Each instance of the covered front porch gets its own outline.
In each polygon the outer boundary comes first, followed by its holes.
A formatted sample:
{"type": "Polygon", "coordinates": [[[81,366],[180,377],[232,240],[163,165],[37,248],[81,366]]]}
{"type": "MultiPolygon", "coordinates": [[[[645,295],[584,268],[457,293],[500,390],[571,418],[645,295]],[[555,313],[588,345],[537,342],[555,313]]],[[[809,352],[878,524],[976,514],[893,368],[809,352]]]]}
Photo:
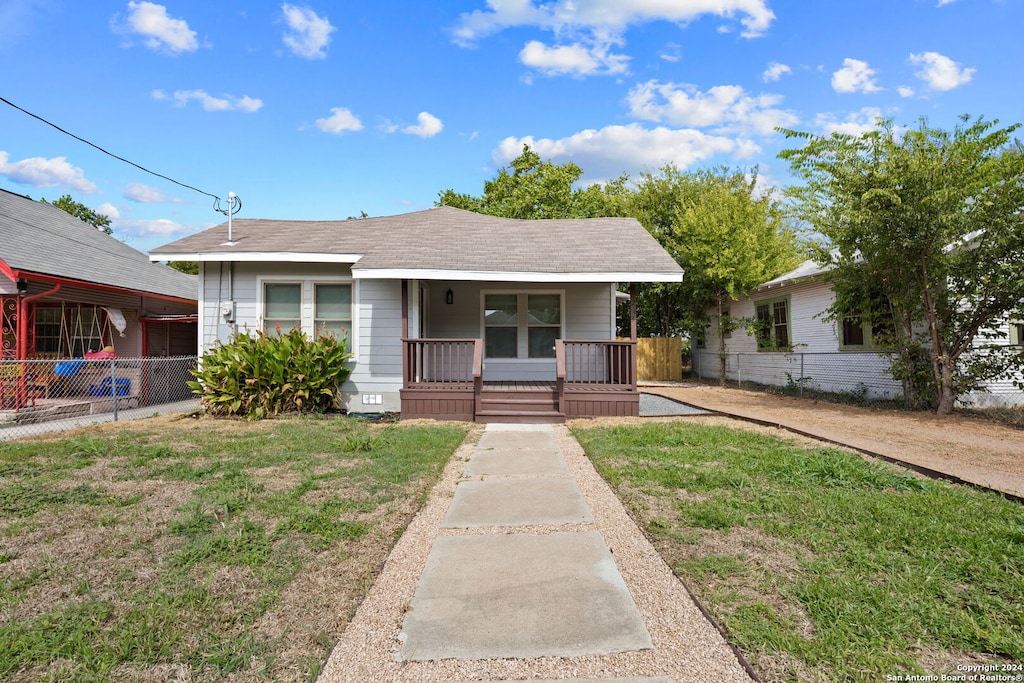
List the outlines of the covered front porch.
{"type": "Polygon", "coordinates": [[[401,395],[401,414],[403,419],[426,418],[492,422],[562,422],[567,418],[609,416],[635,416],[639,414],[639,395],[636,382],[635,342],[615,340],[556,340],[555,345],[555,372],[552,380],[485,380],[483,359],[484,339],[403,339],[404,380],[401,395]]]}

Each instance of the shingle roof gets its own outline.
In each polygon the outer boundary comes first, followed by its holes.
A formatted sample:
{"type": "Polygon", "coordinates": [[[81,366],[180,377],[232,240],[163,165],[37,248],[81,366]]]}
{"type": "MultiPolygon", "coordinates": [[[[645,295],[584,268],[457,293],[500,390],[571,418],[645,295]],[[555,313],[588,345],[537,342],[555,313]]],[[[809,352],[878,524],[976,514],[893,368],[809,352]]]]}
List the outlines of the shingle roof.
{"type": "Polygon", "coordinates": [[[0,189],[0,258],[10,269],[70,279],[146,293],[196,300],[198,293],[197,278],[180,272],[159,263],[151,263],[147,256],[58,208],[0,189]]]}
{"type": "Polygon", "coordinates": [[[170,255],[229,260],[253,254],[309,254],[312,261],[332,255],[354,254],[353,274],[361,271],[440,271],[494,273],[542,273],[563,274],[586,273],[625,273],[663,275],[669,280],[681,277],[681,268],[637,220],[630,218],[523,220],[488,216],[450,207],[440,207],[394,216],[338,221],[310,221],[234,219],[231,232],[235,246],[227,246],[227,227],[226,223],[153,250],[151,256],[170,255]]]}

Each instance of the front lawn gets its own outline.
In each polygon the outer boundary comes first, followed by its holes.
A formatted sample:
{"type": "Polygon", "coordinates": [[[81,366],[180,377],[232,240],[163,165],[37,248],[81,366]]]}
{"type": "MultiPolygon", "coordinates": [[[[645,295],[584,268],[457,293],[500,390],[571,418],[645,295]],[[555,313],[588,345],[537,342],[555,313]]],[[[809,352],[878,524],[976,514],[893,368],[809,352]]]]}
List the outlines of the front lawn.
{"type": "Polygon", "coordinates": [[[763,433],[687,422],[668,422],[631,426],[573,428],[574,435],[676,573],[694,593],[765,681],[883,681],[901,674],[964,674],[958,667],[983,664],[1007,666],[1010,677],[1024,673],[1012,667],[1024,662],[1024,507],[990,493],[919,478],[896,468],[833,449],[804,447],[763,433]]]}
{"type": "Polygon", "coordinates": [[[448,460],[467,434],[466,426],[373,425],[350,418],[296,418],[258,422],[157,418],[42,441],[0,444],[0,681],[249,680],[302,681],[314,678],[393,546],[448,460]]]}

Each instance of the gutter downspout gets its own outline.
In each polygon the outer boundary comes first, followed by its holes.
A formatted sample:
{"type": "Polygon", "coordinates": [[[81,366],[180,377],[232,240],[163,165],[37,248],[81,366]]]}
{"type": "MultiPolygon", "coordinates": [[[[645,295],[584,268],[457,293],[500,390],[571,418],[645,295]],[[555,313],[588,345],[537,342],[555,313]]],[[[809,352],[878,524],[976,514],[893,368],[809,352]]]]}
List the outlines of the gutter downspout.
{"type": "Polygon", "coordinates": [[[28,309],[28,304],[42,298],[56,294],[61,290],[61,284],[57,282],[51,290],[24,297],[19,297],[18,308],[17,338],[16,347],[16,355],[19,360],[26,360],[28,338],[28,321],[27,317],[28,309]]]}

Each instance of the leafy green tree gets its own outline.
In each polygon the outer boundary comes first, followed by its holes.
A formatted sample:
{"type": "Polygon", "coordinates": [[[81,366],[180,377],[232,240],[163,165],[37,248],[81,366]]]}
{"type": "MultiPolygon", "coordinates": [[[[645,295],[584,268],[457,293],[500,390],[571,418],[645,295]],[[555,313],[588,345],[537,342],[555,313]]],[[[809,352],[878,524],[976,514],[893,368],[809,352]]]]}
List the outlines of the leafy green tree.
{"type": "Polygon", "coordinates": [[[662,325],[662,332],[673,334],[686,330],[693,336],[701,335],[708,322],[707,310],[713,307],[717,311],[721,382],[725,379],[725,337],[742,322],[727,315],[728,304],[758,285],[799,264],[799,246],[795,231],[788,225],[778,201],[770,194],[758,192],[756,169],[749,179],[742,171],[723,168],[684,172],[669,164],[658,174],[645,174],[639,181],[630,209],[685,270],[684,283],[645,287],[642,305],[646,319],[662,325]]]}
{"type": "Polygon", "coordinates": [[[508,168],[502,168],[493,180],[485,181],[483,195],[478,197],[448,189],[440,192],[437,205],[454,207],[489,215],[523,219],[581,218],[622,215],[627,189],[625,176],[604,186],[593,184],[585,188],[574,187],[584,172],[573,162],[557,165],[541,159],[528,145],[524,145],[522,154],[511,161],[508,168]]]}
{"type": "Polygon", "coordinates": [[[70,195],[64,195],[51,203],[45,199],[39,200],[43,203],[52,205],[108,234],[112,234],[111,220],[108,216],[98,213],[87,207],[83,204],[74,200],[70,195]]]}
{"type": "Polygon", "coordinates": [[[187,274],[197,275],[199,272],[199,261],[170,261],[166,263],[170,267],[187,274]]]}
{"type": "MultiPolygon", "coordinates": [[[[816,251],[817,260],[832,265],[838,293],[834,314],[870,308],[862,293],[871,288],[850,284],[866,278],[884,295],[896,317],[895,346],[901,358],[921,358],[916,331],[927,346],[938,415],[952,412],[958,394],[1005,373],[1022,361],[1019,355],[990,353],[985,357],[970,353],[979,337],[1000,326],[1024,302],[1024,283],[1020,265],[1024,260],[1024,152],[1011,138],[1020,124],[998,129],[998,122],[964,116],[952,132],[931,127],[922,118],[917,128],[903,131],[884,119],[878,129],[858,136],[835,134],[825,137],[784,129],[787,138],[804,141],[803,147],[780,153],[806,185],[790,189],[796,213],[823,238],[816,251]]],[[[911,362],[900,371],[907,375],[915,371],[911,362]]]]}

